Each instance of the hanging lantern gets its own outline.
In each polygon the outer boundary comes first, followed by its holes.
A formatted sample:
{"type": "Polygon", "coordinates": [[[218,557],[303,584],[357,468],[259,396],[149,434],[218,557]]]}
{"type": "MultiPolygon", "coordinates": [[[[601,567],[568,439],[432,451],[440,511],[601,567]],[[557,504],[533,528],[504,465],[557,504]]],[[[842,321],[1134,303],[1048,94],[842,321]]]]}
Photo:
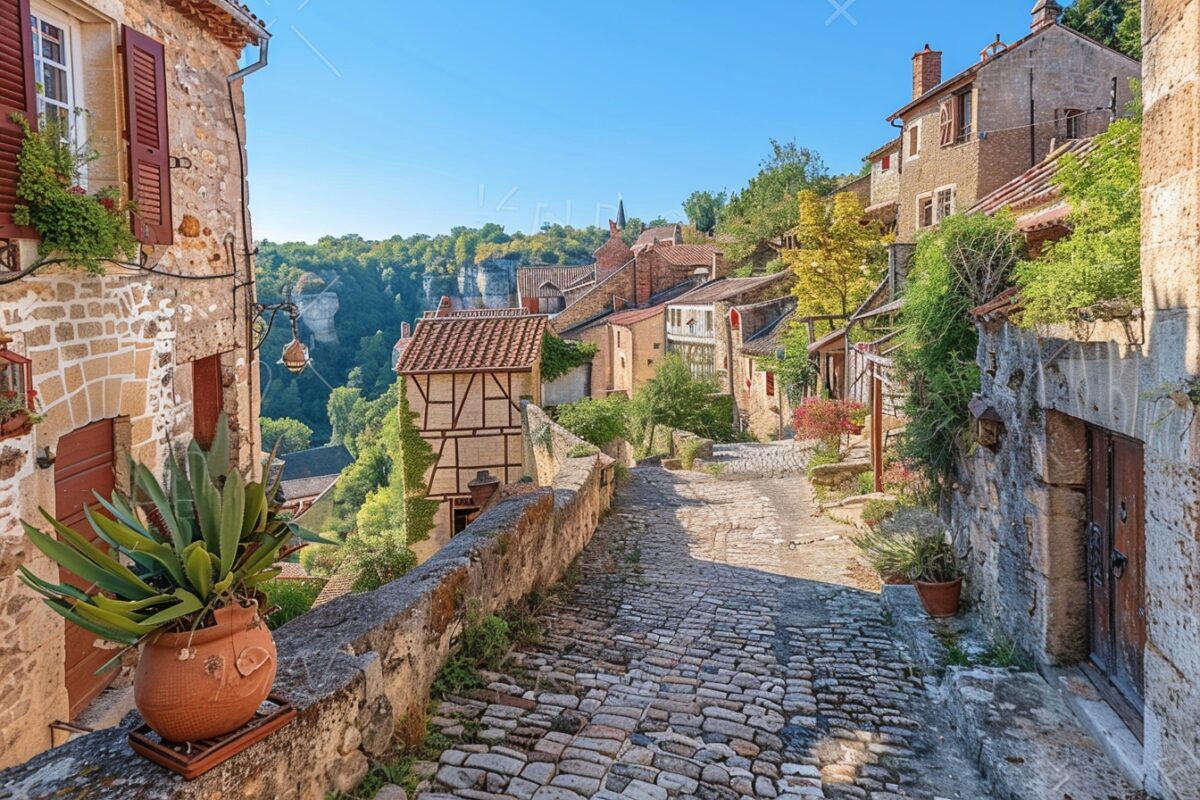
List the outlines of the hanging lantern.
{"type": "Polygon", "coordinates": [[[8,346],[13,340],[9,337],[0,333],[0,438],[25,433],[36,419],[33,410],[33,401],[36,394],[33,388],[31,360],[9,350],[8,346]]]}
{"type": "Polygon", "coordinates": [[[298,338],[294,338],[284,349],[280,361],[290,373],[299,375],[306,369],[310,362],[308,349],[298,338]]]}

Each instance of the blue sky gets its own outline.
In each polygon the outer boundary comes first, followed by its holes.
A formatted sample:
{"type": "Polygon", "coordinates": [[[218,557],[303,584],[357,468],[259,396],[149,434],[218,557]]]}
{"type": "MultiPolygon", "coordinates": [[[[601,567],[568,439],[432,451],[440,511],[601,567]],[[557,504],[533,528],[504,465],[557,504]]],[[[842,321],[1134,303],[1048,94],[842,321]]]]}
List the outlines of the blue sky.
{"type": "Polygon", "coordinates": [[[498,222],[510,230],[535,230],[543,221],[603,225],[621,196],[629,216],[682,218],[680,203],[694,189],[737,189],[755,172],[773,137],[819,150],[834,172],[856,171],[862,156],[894,135],[885,118],[911,96],[911,55],[927,42],[944,52],[945,76],[968,66],[998,33],[1009,42],[1027,33],[1033,0],[784,0],[611,3],[529,0],[514,3],[389,0],[248,0],[273,31],[270,67],[247,79],[251,196],[256,236],[281,241],[355,233],[371,238],[448,231],[452,226],[498,222]]]}

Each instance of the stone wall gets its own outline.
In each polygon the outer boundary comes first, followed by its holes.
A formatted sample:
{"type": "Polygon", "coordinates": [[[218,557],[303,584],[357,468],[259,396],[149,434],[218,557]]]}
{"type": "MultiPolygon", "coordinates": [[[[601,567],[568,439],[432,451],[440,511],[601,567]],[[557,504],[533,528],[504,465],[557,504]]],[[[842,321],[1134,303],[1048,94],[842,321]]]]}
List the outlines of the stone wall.
{"type": "MultiPolygon", "coordinates": [[[[64,623],[17,580],[16,568],[23,564],[44,578],[57,579],[57,568],[28,544],[18,520],[39,521],[38,508],[55,509],[54,467],[38,468],[36,455],[59,453],[59,439],[77,429],[102,420],[114,419],[118,484],[125,480],[124,458],[128,455],[159,471],[170,446],[184,447],[192,436],[192,362],[220,353],[220,393],[232,427],[239,466],[248,470],[258,450],[256,374],[246,347],[248,288],[235,292],[231,271],[245,277],[245,261],[229,262],[227,236],[237,253],[244,249],[238,145],[225,77],[238,68],[238,52],[220,44],[189,18],[159,0],[93,0],[62,5],[64,12],[79,19],[83,102],[89,110],[88,135],[103,157],[88,168],[88,190],[126,185],[127,151],[121,132],[123,86],[117,49],[123,23],[165,43],[171,155],[191,160],[191,168],[171,170],[175,245],[149,247],[149,265],[165,273],[215,277],[210,280],[185,280],[113,266],[101,277],[57,268],[0,287],[0,330],[13,338],[12,350],[32,358],[38,411],[46,418],[27,435],[0,441],[0,627],[6,643],[0,651],[0,692],[6,700],[0,715],[0,766],[17,763],[52,745],[51,722],[70,718],[64,684],[64,623]]],[[[23,265],[36,258],[36,242],[20,242],[23,265]]],[[[243,125],[242,87],[233,85],[238,125],[243,125]]]]}
{"type": "Polygon", "coordinates": [[[115,729],[85,736],[0,775],[0,792],[14,798],[40,798],[85,792],[91,798],[150,798],[311,800],[331,790],[350,791],[366,773],[369,759],[387,754],[404,719],[423,714],[433,679],[462,628],[467,600],[478,600],[485,611],[494,611],[558,580],[590,539],[614,489],[612,460],[600,454],[573,459],[566,454],[575,437],[553,424],[539,408],[526,405],[528,426],[549,425],[556,443],[555,454],[537,457],[531,465],[540,489],[499,501],[419,568],[374,592],[345,595],[283,626],[275,633],[280,665],[275,689],[297,708],[299,716],[280,731],[193,782],[182,782],[128,750],[125,733],[140,722],[135,712],[115,729]]]}
{"type": "Polygon", "coordinates": [[[594,285],[585,293],[564,310],[552,318],[552,325],[557,333],[562,333],[614,310],[618,310],[632,304],[634,290],[635,262],[630,262],[594,285]]]}

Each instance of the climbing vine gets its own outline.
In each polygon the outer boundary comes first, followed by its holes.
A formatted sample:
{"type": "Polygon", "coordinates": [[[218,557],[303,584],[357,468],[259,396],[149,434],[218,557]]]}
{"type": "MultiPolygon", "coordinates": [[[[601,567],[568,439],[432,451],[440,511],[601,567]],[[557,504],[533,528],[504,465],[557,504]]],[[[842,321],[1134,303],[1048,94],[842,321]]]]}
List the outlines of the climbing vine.
{"type": "Polygon", "coordinates": [[[598,350],[595,344],[584,342],[567,341],[548,333],[543,338],[541,361],[541,378],[545,381],[552,381],[568,373],[577,367],[591,362],[598,350]]]}
{"type": "Polygon", "coordinates": [[[89,143],[77,147],[59,125],[48,123],[36,132],[20,114],[11,117],[22,127],[24,139],[17,160],[18,176],[17,193],[21,203],[15,207],[13,217],[16,225],[33,227],[40,240],[40,254],[53,254],[67,265],[93,273],[103,273],[106,261],[131,260],[137,255],[139,246],[132,233],[129,216],[130,206],[122,201],[119,190],[112,186],[90,196],[82,186],[84,168],[99,157],[89,143]]]}

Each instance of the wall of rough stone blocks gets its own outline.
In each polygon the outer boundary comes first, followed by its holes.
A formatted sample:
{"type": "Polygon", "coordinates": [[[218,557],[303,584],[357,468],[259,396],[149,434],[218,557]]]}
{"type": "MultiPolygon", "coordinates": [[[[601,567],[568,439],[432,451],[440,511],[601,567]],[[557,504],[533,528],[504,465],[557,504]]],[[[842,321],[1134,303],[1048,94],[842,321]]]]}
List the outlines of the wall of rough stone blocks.
{"type": "MultiPolygon", "coordinates": [[[[0,775],[0,787],[18,798],[60,797],[67,793],[119,800],[135,797],[242,800],[307,800],[354,788],[367,772],[369,759],[388,753],[405,718],[424,713],[432,682],[463,626],[467,601],[477,599],[485,612],[495,611],[558,580],[592,536],[611,499],[614,486],[612,460],[600,454],[578,458],[558,457],[539,463],[539,489],[499,501],[425,563],[375,592],[345,595],[285,625],[275,633],[280,667],[275,689],[297,708],[299,716],[285,727],[197,780],[185,783],[131,752],[125,740],[128,730],[140,722],[135,712],[116,728],[82,737],[0,775]]],[[[550,424],[564,443],[574,439],[533,406],[525,407],[533,425],[550,424]]]]}
{"type": "Polygon", "coordinates": [[[1200,796],[1200,641],[1200,415],[1195,402],[1183,403],[1177,390],[1200,377],[1200,158],[1195,135],[1200,121],[1200,0],[1145,0],[1143,18],[1145,74],[1142,173],[1142,272],[1149,364],[1143,387],[1155,409],[1156,424],[1146,437],[1146,486],[1147,584],[1150,594],[1146,663],[1146,760],[1148,788],[1177,800],[1200,796]]]}
{"type": "Polygon", "coordinates": [[[552,325],[555,331],[561,333],[611,311],[631,305],[634,294],[634,263],[629,263],[598,283],[552,319],[552,325]]]}
{"type": "MultiPolygon", "coordinates": [[[[170,445],[185,446],[192,434],[190,361],[221,352],[224,405],[231,419],[240,466],[248,469],[258,448],[257,399],[246,349],[245,289],[238,295],[239,315],[235,322],[233,280],[185,281],[113,266],[102,277],[56,268],[0,288],[0,329],[13,338],[12,349],[32,358],[38,410],[46,417],[30,434],[0,442],[0,633],[7,645],[0,652],[0,692],[7,702],[0,712],[0,765],[14,764],[52,745],[50,721],[67,719],[62,621],[16,579],[16,568],[23,564],[44,578],[56,578],[58,569],[27,544],[18,520],[39,521],[38,507],[54,510],[54,470],[37,468],[34,457],[45,448],[57,453],[59,438],[78,428],[102,419],[116,419],[119,482],[126,454],[160,470],[170,445]]],[[[215,276],[233,271],[225,244],[227,236],[243,250],[238,149],[225,76],[237,69],[238,54],[213,40],[191,20],[159,0],[94,0],[63,6],[81,21],[84,103],[89,110],[88,135],[103,157],[88,168],[89,191],[124,183],[127,157],[121,131],[120,24],[127,24],[166,44],[171,155],[190,158],[192,168],[171,170],[176,245],[152,248],[148,264],[167,273],[215,276]]],[[[28,265],[36,256],[36,242],[21,242],[21,262],[28,265]]],[[[241,87],[233,86],[239,126],[244,108],[241,87]]]]}

